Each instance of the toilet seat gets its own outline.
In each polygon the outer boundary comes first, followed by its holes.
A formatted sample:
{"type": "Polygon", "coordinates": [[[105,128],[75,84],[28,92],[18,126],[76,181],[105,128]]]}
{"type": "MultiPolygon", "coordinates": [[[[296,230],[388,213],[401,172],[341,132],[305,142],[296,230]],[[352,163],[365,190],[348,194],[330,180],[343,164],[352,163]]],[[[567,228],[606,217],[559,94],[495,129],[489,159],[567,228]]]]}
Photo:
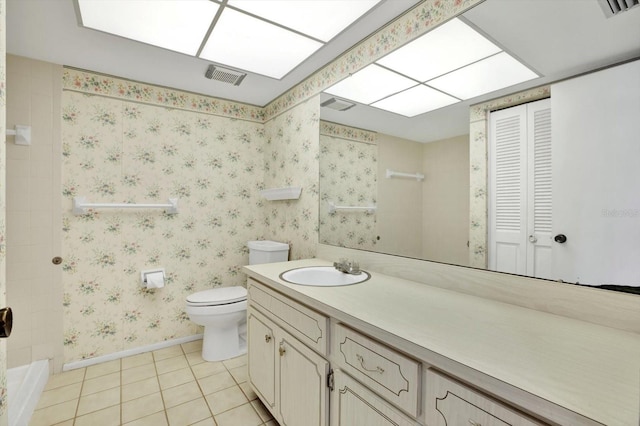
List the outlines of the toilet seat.
{"type": "Polygon", "coordinates": [[[229,287],[223,287],[201,291],[190,295],[186,298],[187,306],[213,306],[226,305],[246,301],[247,297],[247,291],[244,287],[238,286],[233,286],[229,287]]]}

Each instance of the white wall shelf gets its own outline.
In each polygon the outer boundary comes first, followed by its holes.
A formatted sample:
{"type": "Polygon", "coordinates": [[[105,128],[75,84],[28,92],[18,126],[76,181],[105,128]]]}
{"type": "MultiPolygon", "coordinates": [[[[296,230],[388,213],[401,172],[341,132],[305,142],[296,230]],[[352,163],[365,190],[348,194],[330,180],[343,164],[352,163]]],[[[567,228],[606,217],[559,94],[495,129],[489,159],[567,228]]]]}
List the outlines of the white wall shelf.
{"type": "Polygon", "coordinates": [[[302,189],[301,187],[284,187],[280,188],[274,188],[266,189],[261,191],[261,195],[265,198],[270,201],[283,200],[290,200],[299,199],[302,189]]]}

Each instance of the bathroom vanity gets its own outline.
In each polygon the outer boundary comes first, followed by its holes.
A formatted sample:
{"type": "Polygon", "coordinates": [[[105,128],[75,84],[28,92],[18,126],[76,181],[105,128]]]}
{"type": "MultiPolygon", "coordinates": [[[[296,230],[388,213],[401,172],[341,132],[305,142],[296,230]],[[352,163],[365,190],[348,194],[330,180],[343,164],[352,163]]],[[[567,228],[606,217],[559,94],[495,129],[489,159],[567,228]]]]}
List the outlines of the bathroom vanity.
{"type": "Polygon", "coordinates": [[[359,284],[335,287],[302,286],[282,281],[279,274],[294,268],[331,265],[325,260],[310,259],[290,262],[248,266],[244,269],[248,276],[248,366],[250,384],[281,425],[355,426],[414,425],[531,425],[550,424],[573,425],[640,425],[640,335],[630,332],[436,287],[371,271],[371,279],[359,284]]]}

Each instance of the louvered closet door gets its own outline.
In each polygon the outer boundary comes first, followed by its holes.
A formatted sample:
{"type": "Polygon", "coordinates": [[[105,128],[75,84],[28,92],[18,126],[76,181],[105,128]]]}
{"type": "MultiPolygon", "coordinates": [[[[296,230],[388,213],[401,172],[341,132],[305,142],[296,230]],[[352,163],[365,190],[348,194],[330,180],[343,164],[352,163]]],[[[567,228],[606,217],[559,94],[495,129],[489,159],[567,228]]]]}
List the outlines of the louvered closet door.
{"type": "Polygon", "coordinates": [[[491,113],[490,121],[489,166],[489,239],[488,250],[489,268],[497,271],[527,275],[542,278],[552,278],[552,194],[551,119],[550,100],[546,99],[491,113]]]}
{"type": "Polygon", "coordinates": [[[527,182],[527,241],[527,264],[526,275],[542,278],[553,279],[552,266],[552,251],[553,247],[552,232],[552,159],[550,98],[527,104],[527,148],[528,153],[527,182]]]}
{"type": "Polygon", "coordinates": [[[523,105],[495,112],[490,117],[489,172],[489,238],[488,251],[489,269],[504,272],[522,274],[526,273],[526,206],[526,135],[526,106],[523,105]]]}

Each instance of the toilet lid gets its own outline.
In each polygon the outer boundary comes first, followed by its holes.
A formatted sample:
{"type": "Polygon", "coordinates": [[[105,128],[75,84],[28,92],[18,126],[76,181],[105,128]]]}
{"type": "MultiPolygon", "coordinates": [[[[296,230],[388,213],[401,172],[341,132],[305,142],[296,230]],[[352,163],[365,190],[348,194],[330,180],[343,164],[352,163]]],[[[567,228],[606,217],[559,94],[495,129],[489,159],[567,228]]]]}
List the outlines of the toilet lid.
{"type": "Polygon", "coordinates": [[[246,300],[247,296],[247,291],[244,287],[238,286],[233,286],[229,287],[223,287],[197,292],[188,296],[186,300],[189,303],[193,304],[206,305],[210,306],[215,305],[229,304],[246,300]]]}

